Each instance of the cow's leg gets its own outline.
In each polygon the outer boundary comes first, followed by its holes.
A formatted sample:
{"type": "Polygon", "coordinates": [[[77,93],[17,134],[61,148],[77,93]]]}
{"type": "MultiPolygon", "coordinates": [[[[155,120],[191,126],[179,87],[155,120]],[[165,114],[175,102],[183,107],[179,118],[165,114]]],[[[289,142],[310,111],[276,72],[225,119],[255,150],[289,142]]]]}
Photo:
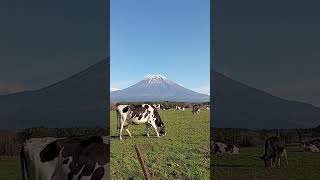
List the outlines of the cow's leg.
{"type": "Polygon", "coordinates": [[[132,136],[128,128],[128,124],[127,126],[124,126],[124,128],[128,134],[130,138],[131,136],[132,138],[132,136]]]}
{"type": "Polygon", "coordinates": [[[160,138],[157,127],[154,122],[151,123],[152,126],[155,130],[158,138],[159,136],[160,138]]]}
{"type": "Polygon", "coordinates": [[[281,156],[277,157],[278,163],[278,167],[280,167],[280,162],[281,164],[280,160],[281,161],[280,157],[281,156]]]}
{"type": "Polygon", "coordinates": [[[149,129],[151,125],[148,123],[146,123],[146,134],[149,138],[149,129]]]}
{"type": "Polygon", "coordinates": [[[119,134],[120,140],[122,140],[122,133],[124,126],[124,122],[121,122],[121,124],[119,134]]]}
{"type": "Polygon", "coordinates": [[[288,162],[286,149],[284,149],[283,153],[286,163],[287,167],[288,166],[288,162]]]}

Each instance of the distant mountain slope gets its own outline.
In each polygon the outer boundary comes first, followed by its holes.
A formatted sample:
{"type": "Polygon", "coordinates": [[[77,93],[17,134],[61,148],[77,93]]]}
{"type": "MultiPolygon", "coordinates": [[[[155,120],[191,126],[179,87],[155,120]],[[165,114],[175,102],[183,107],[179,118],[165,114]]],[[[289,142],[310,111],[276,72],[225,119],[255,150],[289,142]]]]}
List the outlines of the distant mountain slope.
{"type": "Polygon", "coordinates": [[[111,102],[130,102],[153,101],[166,101],[187,102],[205,102],[210,101],[210,96],[192,91],[192,90],[187,89],[172,81],[161,75],[149,75],[143,80],[125,89],[111,92],[110,95],[111,102]]]}
{"type": "Polygon", "coordinates": [[[108,58],[71,77],[39,90],[0,96],[0,129],[11,129],[24,128],[36,126],[57,127],[68,127],[83,126],[87,127],[104,126],[110,125],[107,121],[107,110],[109,87],[108,83],[109,74],[107,73],[109,65],[109,58],[108,58]]]}
{"type": "Polygon", "coordinates": [[[282,128],[311,128],[320,125],[320,108],[304,103],[285,100],[274,96],[231,79],[219,73],[212,71],[211,76],[213,79],[213,86],[214,111],[212,111],[213,117],[212,125],[215,127],[230,128],[244,128],[259,129],[282,128]]]}

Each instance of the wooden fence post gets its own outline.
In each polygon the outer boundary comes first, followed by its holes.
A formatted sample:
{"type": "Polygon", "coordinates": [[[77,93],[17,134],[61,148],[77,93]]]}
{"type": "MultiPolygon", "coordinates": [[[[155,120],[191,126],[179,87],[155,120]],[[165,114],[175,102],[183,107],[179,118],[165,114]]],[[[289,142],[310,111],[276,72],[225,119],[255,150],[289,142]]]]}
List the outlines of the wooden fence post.
{"type": "Polygon", "coordinates": [[[147,168],[144,163],[144,161],[142,157],[142,154],[141,153],[138,145],[135,145],[135,149],[137,153],[139,161],[143,170],[145,178],[147,179],[145,180],[152,180],[147,168]]]}

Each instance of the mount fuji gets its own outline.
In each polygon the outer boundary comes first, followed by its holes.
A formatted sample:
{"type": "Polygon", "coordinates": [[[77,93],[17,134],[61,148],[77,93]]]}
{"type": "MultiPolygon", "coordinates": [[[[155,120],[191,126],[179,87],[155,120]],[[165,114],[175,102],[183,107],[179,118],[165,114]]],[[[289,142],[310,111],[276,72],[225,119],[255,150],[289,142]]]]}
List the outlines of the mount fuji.
{"type": "Polygon", "coordinates": [[[144,102],[149,101],[154,102],[163,101],[186,102],[210,102],[210,96],[208,95],[199,93],[186,88],[178,84],[162,75],[147,75],[143,80],[129,87],[122,90],[111,91],[110,96],[110,100],[112,103],[117,102],[144,102]]]}

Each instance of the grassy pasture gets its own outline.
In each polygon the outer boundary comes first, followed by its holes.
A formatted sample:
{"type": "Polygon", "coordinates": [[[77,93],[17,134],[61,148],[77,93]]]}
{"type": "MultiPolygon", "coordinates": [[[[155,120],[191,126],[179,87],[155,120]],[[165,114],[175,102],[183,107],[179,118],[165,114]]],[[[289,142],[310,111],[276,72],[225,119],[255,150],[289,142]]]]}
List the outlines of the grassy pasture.
{"type": "Polygon", "coordinates": [[[129,129],[133,137],[129,138],[124,130],[123,141],[119,141],[119,134],[116,128],[116,119],[114,110],[111,112],[110,127],[111,142],[110,146],[111,152],[110,159],[111,157],[111,179],[119,180],[124,179],[143,179],[143,172],[138,161],[134,147],[135,143],[139,145],[146,165],[154,179],[158,180],[183,179],[198,180],[209,179],[210,171],[210,120],[209,111],[202,110],[199,117],[193,121],[191,110],[187,109],[184,111],[174,111],[176,110],[159,111],[161,117],[165,124],[167,136],[157,138],[154,130],[150,127],[150,137],[145,136],[145,125],[129,125],[129,129]]]}
{"type": "Polygon", "coordinates": [[[277,168],[265,168],[263,161],[258,158],[263,154],[263,147],[260,148],[240,148],[240,155],[230,155],[226,154],[222,155],[212,155],[211,163],[211,168],[213,179],[218,180],[263,180],[267,179],[278,180],[316,180],[320,179],[320,153],[302,152],[292,151],[288,150],[288,155],[289,167],[282,163],[283,167],[277,168]]]}
{"type": "Polygon", "coordinates": [[[21,178],[20,162],[19,157],[15,156],[11,157],[7,156],[0,156],[0,180],[20,180],[21,178]]]}

